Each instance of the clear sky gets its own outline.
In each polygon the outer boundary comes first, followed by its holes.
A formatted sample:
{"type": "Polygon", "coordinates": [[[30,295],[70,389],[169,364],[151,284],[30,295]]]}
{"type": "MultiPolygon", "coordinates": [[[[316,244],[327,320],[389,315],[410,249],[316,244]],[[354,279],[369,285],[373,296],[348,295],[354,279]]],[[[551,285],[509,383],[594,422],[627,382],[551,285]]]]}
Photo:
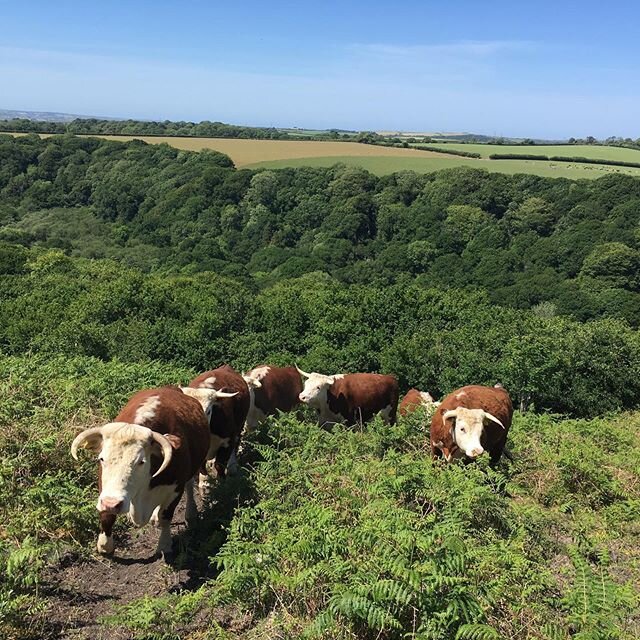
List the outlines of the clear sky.
{"type": "Polygon", "coordinates": [[[552,137],[621,135],[640,138],[640,1],[486,0],[306,1],[258,0],[185,0],[181,2],[101,0],[68,1],[0,0],[0,108],[51,111],[148,119],[218,120],[241,124],[382,130],[467,131],[496,135],[552,137]]]}

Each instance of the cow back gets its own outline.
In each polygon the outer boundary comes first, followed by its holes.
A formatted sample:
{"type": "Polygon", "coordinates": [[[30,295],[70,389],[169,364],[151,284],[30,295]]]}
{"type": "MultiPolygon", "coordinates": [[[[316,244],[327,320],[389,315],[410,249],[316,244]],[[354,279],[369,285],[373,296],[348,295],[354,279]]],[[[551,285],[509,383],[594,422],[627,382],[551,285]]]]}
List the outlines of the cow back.
{"type": "Polygon", "coordinates": [[[402,417],[408,415],[425,406],[424,405],[423,399],[419,390],[412,388],[405,395],[399,405],[399,412],[402,417]]]}
{"type": "MultiPolygon", "coordinates": [[[[114,420],[143,426],[163,435],[174,436],[180,440],[171,439],[179,444],[179,448],[174,448],[170,464],[159,476],[151,479],[151,486],[176,483],[182,485],[196,474],[206,458],[210,439],[208,422],[199,402],[183,394],[179,387],[167,386],[154,389],[144,390],[134,394],[114,420]]],[[[152,474],[160,467],[160,460],[153,459],[152,464],[152,474]]]]}
{"type": "Polygon", "coordinates": [[[254,390],[255,406],[266,415],[273,415],[278,411],[289,412],[300,404],[299,396],[303,388],[301,376],[295,367],[273,367],[266,364],[253,369],[249,375],[261,369],[268,369],[262,377],[258,377],[262,386],[254,390]]]}
{"type": "Polygon", "coordinates": [[[392,376],[379,374],[361,373],[355,374],[348,374],[334,382],[329,389],[327,396],[330,410],[335,414],[340,415],[350,421],[368,421],[377,413],[391,406],[392,419],[394,420],[398,401],[399,393],[397,380],[392,376]]]}

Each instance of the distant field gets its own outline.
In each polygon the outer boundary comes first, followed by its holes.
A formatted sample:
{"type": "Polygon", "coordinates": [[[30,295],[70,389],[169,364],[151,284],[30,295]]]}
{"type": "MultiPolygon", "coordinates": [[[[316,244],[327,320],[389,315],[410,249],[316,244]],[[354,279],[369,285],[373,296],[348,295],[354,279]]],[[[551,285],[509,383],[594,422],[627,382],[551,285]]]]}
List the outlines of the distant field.
{"type": "Polygon", "coordinates": [[[405,170],[410,170],[420,173],[427,173],[453,167],[466,166],[484,169],[490,171],[510,174],[521,173],[537,175],[545,177],[560,177],[574,179],[594,179],[608,174],[621,173],[640,176],[640,169],[602,165],[519,160],[489,161],[491,160],[435,155],[431,158],[409,157],[404,156],[394,157],[369,156],[357,157],[343,155],[330,157],[313,157],[266,161],[249,165],[248,168],[276,168],[310,166],[331,166],[337,163],[362,167],[377,175],[383,175],[405,170]]]}
{"type": "Polygon", "coordinates": [[[513,152],[532,153],[531,149],[538,153],[546,155],[586,155],[587,151],[593,154],[608,152],[611,156],[599,156],[605,159],[633,160],[640,159],[640,151],[608,147],[576,146],[539,146],[529,147],[502,145],[464,144],[433,144],[443,149],[443,153],[411,149],[368,145],[351,142],[279,140],[257,140],[159,136],[95,136],[120,141],[139,139],[151,144],[165,143],[178,149],[196,151],[212,149],[229,155],[238,168],[320,166],[331,166],[338,163],[362,167],[378,175],[382,175],[404,170],[426,173],[452,167],[467,166],[505,173],[526,173],[548,177],[583,178],[594,178],[613,173],[623,173],[640,176],[640,169],[592,164],[567,163],[525,160],[508,160],[494,161],[487,159],[488,154],[497,152],[508,153],[513,152]],[[447,148],[481,152],[485,155],[481,160],[445,154],[447,148]]]}
{"type": "Polygon", "coordinates": [[[590,145],[534,145],[530,146],[516,145],[476,144],[449,143],[434,143],[429,146],[440,147],[443,151],[452,150],[458,150],[479,153],[483,158],[487,158],[492,154],[516,154],[582,157],[606,160],[614,160],[640,162],[640,150],[617,147],[590,145]]]}
{"type": "Polygon", "coordinates": [[[451,157],[436,152],[399,148],[368,145],[352,142],[267,140],[259,140],[163,136],[131,136],[111,135],[107,136],[89,136],[125,142],[137,139],[153,144],[165,143],[178,149],[196,151],[207,149],[215,150],[227,154],[238,168],[265,161],[276,161],[303,158],[320,158],[340,156],[355,157],[377,156],[390,157],[402,157],[414,159],[447,159],[451,157]]]}

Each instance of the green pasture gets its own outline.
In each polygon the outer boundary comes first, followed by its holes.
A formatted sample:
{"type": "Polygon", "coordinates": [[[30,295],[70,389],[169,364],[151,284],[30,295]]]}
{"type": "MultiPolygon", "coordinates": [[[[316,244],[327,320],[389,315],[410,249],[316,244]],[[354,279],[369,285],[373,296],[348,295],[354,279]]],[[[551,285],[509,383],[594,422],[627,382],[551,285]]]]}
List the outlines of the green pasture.
{"type": "Polygon", "coordinates": [[[580,157],[609,160],[640,162],[640,150],[619,147],[592,145],[507,145],[485,144],[443,143],[434,143],[429,146],[438,147],[444,151],[453,150],[479,153],[483,158],[487,158],[492,154],[513,154],[580,157]]]}
{"type": "MultiPolygon", "coordinates": [[[[361,167],[377,175],[383,175],[406,170],[410,170],[419,173],[427,173],[444,169],[463,166],[481,168],[489,171],[511,174],[523,173],[549,177],[559,177],[573,179],[589,178],[593,179],[606,175],[618,173],[640,176],[640,169],[592,164],[566,163],[524,160],[508,160],[496,161],[459,157],[420,157],[366,156],[328,156],[326,157],[294,158],[260,162],[247,165],[248,168],[279,168],[308,166],[313,167],[326,167],[340,163],[350,166],[361,167]]],[[[471,147],[487,145],[438,145],[444,147],[471,147]]],[[[506,153],[509,147],[504,147],[506,153]]]]}

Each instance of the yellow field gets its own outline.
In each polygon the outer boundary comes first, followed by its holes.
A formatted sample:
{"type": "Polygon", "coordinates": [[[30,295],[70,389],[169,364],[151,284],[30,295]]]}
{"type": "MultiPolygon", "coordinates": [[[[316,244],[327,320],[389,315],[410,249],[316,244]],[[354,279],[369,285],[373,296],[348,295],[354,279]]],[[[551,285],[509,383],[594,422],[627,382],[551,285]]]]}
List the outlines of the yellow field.
{"type": "Polygon", "coordinates": [[[358,157],[362,156],[420,158],[451,158],[450,154],[408,149],[368,145],[352,142],[314,141],[259,140],[206,138],[189,137],[133,136],[110,135],[108,136],[90,136],[125,142],[137,139],[153,144],[165,143],[182,150],[197,151],[209,149],[221,152],[229,156],[237,167],[263,162],[303,158],[317,158],[341,156],[358,157]]]}
{"type": "MultiPolygon", "coordinates": [[[[165,143],[182,150],[195,151],[210,149],[224,153],[232,159],[237,168],[275,168],[309,166],[331,166],[338,162],[361,167],[380,175],[406,170],[426,173],[452,167],[466,166],[510,174],[524,173],[550,177],[563,177],[573,179],[586,178],[591,179],[613,173],[624,173],[640,177],[640,169],[605,165],[519,160],[491,160],[485,157],[476,159],[429,151],[361,144],[352,142],[324,141],[223,139],[214,138],[107,135],[109,136],[91,136],[125,142],[138,139],[151,144],[165,143]]],[[[468,149],[472,145],[462,145],[468,149]]]]}

